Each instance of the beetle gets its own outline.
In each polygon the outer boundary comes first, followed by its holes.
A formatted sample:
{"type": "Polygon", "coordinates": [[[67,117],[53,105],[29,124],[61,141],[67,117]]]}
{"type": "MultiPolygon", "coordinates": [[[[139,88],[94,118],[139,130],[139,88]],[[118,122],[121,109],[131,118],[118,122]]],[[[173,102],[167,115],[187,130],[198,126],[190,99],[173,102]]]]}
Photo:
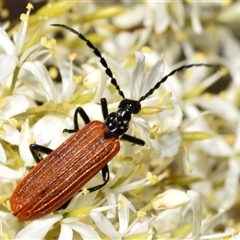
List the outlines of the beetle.
{"type": "Polygon", "coordinates": [[[119,140],[123,140],[143,146],[145,142],[137,137],[126,134],[132,114],[136,114],[140,112],[141,108],[141,102],[151,95],[164,82],[175,73],[191,67],[199,67],[203,66],[207,67],[218,68],[218,66],[204,63],[196,64],[184,65],[172,71],[167,75],[162,78],[159,82],[138,100],[127,99],[122,92],[107,63],[98,49],[86,38],[82,34],[67,26],[58,24],[51,24],[54,26],[66,29],[74,33],[90,47],[99,59],[107,75],[110,79],[111,83],[116,89],[119,95],[123,98],[118,107],[116,112],[108,113],[107,99],[101,98],[101,106],[104,122],[96,121],[91,121],[82,107],[78,107],[75,111],[73,121],[74,125],[74,129],[64,129],[63,132],[74,133],[55,150],[36,144],[31,144],[29,148],[37,164],[20,182],[15,189],[10,199],[10,205],[13,212],[19,219],[28,221],[40,218],[61,208],[64,204],[69,202],[74,195],[80,191],[82,187],[101,170],[103,183],[87,189],[91,192],[95,191],[106,185],[109,180],[109,171],[107,163],[117,154],[120,148],[120,144],[119,140]],[[81,117],[86,125],[79,130],[78,115],[81,117]],[[42,154],[46,154],[46,158],[42,158],[42,154]]]}

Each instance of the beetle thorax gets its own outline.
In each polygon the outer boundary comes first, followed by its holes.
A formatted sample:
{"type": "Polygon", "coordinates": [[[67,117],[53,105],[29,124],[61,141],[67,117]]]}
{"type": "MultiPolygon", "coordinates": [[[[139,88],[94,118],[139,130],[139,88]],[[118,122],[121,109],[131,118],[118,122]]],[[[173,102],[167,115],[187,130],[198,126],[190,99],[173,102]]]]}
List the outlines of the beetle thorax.
{"type": "Polygon", "coordinates": [[[106,119],[105,120],[105,126],[107,130],[107,134],[108,136],[112,136],[117,138],[125,133],[128,129],[132,114],[136,114],[141,110],[141,106],[139,102],[134,100],[125,99],[120,102],[118,111],[110,113],[106,119]]]}

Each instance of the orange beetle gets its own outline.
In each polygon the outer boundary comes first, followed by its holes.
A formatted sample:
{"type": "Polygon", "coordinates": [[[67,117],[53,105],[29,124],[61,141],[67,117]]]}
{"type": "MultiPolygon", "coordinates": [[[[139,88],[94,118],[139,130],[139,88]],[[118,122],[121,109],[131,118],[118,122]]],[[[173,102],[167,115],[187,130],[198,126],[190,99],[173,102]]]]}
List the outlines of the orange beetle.
{"type": "Polygon", "coordinates": [[[209,64],[192,64],[182,66],[174,70],[164,77],[151,89],[143,96],[138,100],[126,99],[111,71],[98,49],[87,39],[80,33],[75,30],[64,25],[56,24],[52,25],[64,28],[74,33],[87,44],[100,59],[101,63],[105,69],[106,74],[110,77],[111,82],[116,88],[119,94],[124,99],[119,103],[119,108],[116,112],[108,113],[107,102],[105,98],[101,98],[101,104],[104,122],[94,121],[91,122],[84,110],[80,107],[77,108],[74,115],[74,129],[65,129],[64,132],[75,133],[70,137],[55,150],[36,144],[31,144],[30,149],[34,158],[38,164],[22,179],[14,191],[10,199],[10,203],[12,211],[19,219],[27,221],[37,219],[57,210],[70,200],[84,185],[100,171],[102,172],[103,183],[88,189],[91,192],[98,190],[106,184],[109,180],[109,170],[107,164],[118,152],[120,148],[119,139],[128,141],[134,144],[142,145],[146,144],[143,140],[126,134],[132,114],[136,114],[140,112],[141,108],[141,102],[154,92],[164,82],[172,75],[187,68],[204,66],[209,67],[218,68],[218,66],[209,64]],[[78,119],[78,113],[87,125],[79,130],[78,119]],[[48,154],[43,160],[41,157],[41,153],[48,154]]]}

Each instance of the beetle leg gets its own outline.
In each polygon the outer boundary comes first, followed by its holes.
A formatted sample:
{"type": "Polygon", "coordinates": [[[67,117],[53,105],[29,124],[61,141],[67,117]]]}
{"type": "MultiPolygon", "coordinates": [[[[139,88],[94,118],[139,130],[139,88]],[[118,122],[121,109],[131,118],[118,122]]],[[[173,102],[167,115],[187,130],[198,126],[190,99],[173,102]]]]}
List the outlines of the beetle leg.
{"type": "MultiPolygon", "coordinates": [[[[93,192],[101,188],[107,184],[109,180],[109,170],[108,165],[105,165],[101,171],[102,171],[102,177],[104,182],[102,184],[86,189],[90,192],[93,192]]],[[[72,198],[70,199],[60,207],[56,210],[64,209],[66,208],[72,199],[72,198]]],[[[83,190],[78,191],[80,192],[83,190]]]]}
{"type": "Polygon", "coordinates": [[[109,172],[109,170],[108,165],[106,165],[102,168],[101,172],[102,172],[103,183],[93,187],[89,188],[88,187],[88,191],[93,192],[101,188],[107,184],[109,180],[109,175],[110,177],[109,172]]]}
{"type": "Polygon", "coordinates": [[[127,135],[128,134],[124,134],[119,138],[125,140],[129,142],[143,146],[145,143],[144,141],[140,139],[133,136],[127,135]]]}
{"type": "Polygon", "coordinates": [[[109,113],[108,111],[107,102],[106,98],[102,98],[101,101],[102,114],[104,119],[104,120],[108,117],[109,113]]]}
{"type": "Polygon", "coordinates": [[[74,128],[72,129],[64,129],[63,132],[72,133],[77,132],[79,129],[78,118],[78,114],[80,115],[83,120],[85,124],[87,124],[91,122],[88,116],[82,107],[78,107],[75,111],[74,116],[74,128]]]}
{"type": "Polygon", "coordinates": [[[53,150],[44,146],[39,145],[35,144],[30,144],[29,148],[36,162],[39,163],[42,159],[43,158],[41,154],[40,153],[46,154],[50,154],[53,150]]]}

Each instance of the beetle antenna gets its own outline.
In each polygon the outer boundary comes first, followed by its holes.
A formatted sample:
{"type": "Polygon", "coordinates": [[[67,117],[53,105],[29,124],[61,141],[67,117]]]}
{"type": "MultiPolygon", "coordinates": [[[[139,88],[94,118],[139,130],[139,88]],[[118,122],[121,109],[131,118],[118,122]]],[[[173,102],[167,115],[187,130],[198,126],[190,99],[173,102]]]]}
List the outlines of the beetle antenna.
{"type": "Polygon", "coordinates": [[[100,52],[91,42],[91,41],[86,38],[79,32],[72,28],[62,24],[51,24],[51,26],[61,27],[62,28],[66,29],[71,32],[77,35],[81,40],[85,41],[85,42],[89,48],[93,49],[93,53],[99,58],[100,58],[100,62],[105,69],[105,72],[110,79],[111,84],[114,85],[118,92],[121,97],[125,99],[124,93],[121,90],[116,80],[113,76],[113,74],[106,61],[100,52]]]}
{"type": "Polygon", "coordinates": [[[195,67],[201,67],[203,66],[213,68],[217,70],[221,67],[218,65],[209,64],[199,63],[200,64],[196,64],[184,65],[171,71],[168,75],[164,76],[160,81],[156,83],[156,85],[152,88],[143,96],[139,99],[139,103],[140,102],[144,100],[149,96],[157,89],[159,88],[161,84],[165,82],[169,77],[173,75],[177,72],[190,68],[195,67]]]}

